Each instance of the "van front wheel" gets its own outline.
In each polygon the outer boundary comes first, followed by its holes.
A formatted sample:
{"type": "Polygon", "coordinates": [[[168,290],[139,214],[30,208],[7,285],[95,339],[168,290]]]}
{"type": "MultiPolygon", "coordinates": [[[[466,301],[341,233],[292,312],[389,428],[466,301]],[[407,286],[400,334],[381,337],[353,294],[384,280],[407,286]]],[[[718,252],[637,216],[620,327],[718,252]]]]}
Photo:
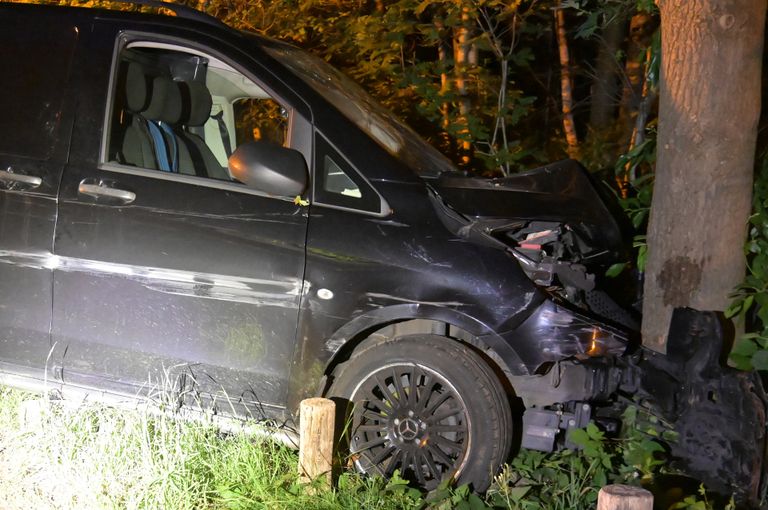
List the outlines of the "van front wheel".
{"type": "Polygon", "coordinates": [[[447,338],[434,335],[408,335],[370,346],[355,354],[335,370],[329,396],[348,400],[352,405],[349,441],[352,460],[360,471],[390,477],[397,469],[402,477],[428,490],[436,488],[441,481],[451,477],[459,485],[470,484],[475,491],[485,491],[508,454],[512,435],[510,408],[504,391],[495,375],[481,358],[468,347],[447,338]]]}

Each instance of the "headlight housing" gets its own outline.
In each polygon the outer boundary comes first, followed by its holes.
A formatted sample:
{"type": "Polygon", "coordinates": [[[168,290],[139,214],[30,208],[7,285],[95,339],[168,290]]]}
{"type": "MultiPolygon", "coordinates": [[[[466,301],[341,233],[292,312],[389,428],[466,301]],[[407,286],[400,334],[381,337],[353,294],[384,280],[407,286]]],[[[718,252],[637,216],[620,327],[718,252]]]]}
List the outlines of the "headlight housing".
{"type": "Polygon", "coordinates": [[[625,353],[629,342],[627,334],[623,331],[562,306],[548,299],[527,319],[515,330],[515,337],[527,337],[529,345],[536,346],[538,357],[544,361],[554,361],[573,357],[583,359],[592,357],[619,356],[625,353]]]}

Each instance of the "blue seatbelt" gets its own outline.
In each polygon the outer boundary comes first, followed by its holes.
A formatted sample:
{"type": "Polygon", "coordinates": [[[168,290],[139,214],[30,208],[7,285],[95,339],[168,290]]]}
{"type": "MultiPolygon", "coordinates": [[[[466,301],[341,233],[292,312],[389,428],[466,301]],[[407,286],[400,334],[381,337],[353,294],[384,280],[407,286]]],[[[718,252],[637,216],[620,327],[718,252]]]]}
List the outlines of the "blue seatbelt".
{"type": "Polygon", "coordinates": [[[166,140],[170,140],[171,144],[170,157],[170,167],[172,172],[178,173],[179,169],[178,144],[177,143],[176,136],[171,127],[166,123],[162,121],[159,121],[158,124],[161,129],[165,132],[167,136],[166,140]]]}
{"type": "Polygon", "coordinates": [[[162,171],[171,172],[171,165],[168,158],[168,154],[166,148],[166,143],[160,128],[154,121],[148,120],[147,125],[152,138],[158,165],[162,171]]]}

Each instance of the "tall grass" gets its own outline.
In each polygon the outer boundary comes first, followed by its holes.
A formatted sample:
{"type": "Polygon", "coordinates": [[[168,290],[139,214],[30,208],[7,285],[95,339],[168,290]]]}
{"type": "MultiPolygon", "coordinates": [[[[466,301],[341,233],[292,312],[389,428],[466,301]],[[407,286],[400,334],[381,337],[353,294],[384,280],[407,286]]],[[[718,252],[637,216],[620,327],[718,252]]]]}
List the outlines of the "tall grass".
{"type": "Polygon", "coordinates": [[[375,478],[363,478],[353,473],[344,473],[333,491],[308,491],[298,483],[296,475],[297,455],[292,449],[270,439],[240,432],[222,432],[209,423],[178,420],[173,417],[139,410],[118,409],[92,404],[70,408],[39,400],[39,396],[0,387],[0,509],[62,509],[193,509],[326,509],[346,508],[395,509],[422,506],[421,497],[375,478]]]}
{"type": "MultiPolygon", "coordinates": [[[[362,477],[350,471],[342,473],[333,490],[310,490],[297,482],[297,452],[280,442],[238,429],[224,432],[209,420],[180,420],[177,415],[154,412],[152,408],[127,410],[96,404],[68,406],[46,400],[37,395],[0,387],[0,510],[87,509],[365,509],[378,510],[415,509],[450,510],[454,508],[536,510],[588,510],[594,506],[598,490],[607,483],[638,483],[652,478],[666,462],[660,445],[640,431],[634,407],[625,412],[626,437],[617,441],[607,440],[594,424],[571,434],[571,440],[582,446],[582,450],[545,453],[524,450],[503,469],[485,496],[472,495],[466,487],[453,488],[442,486],[428,496],[408,486],[399,476],[388,482],[380,478],[362,477]]],[[[693,496],[694,509],[733,508],[731,503],[700,500],[693,496]]]]}

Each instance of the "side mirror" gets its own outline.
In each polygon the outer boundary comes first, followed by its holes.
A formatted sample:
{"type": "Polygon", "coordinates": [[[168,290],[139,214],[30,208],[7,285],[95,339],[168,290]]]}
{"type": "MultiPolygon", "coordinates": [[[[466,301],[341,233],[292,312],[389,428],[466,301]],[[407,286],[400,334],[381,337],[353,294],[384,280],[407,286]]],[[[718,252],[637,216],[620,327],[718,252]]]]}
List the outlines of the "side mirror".
{"type": "Polygon", "coordinates": [[[228,166],[231,173],[236,179],[252,188],[272,195],[290,197],[301,195],[306,189],[308,182],[308,175],[307,166],[302,154],[295,150],[279,146],[266,142],[260,142],[255,141],[241,144],[228,159],[228,166]]]}

